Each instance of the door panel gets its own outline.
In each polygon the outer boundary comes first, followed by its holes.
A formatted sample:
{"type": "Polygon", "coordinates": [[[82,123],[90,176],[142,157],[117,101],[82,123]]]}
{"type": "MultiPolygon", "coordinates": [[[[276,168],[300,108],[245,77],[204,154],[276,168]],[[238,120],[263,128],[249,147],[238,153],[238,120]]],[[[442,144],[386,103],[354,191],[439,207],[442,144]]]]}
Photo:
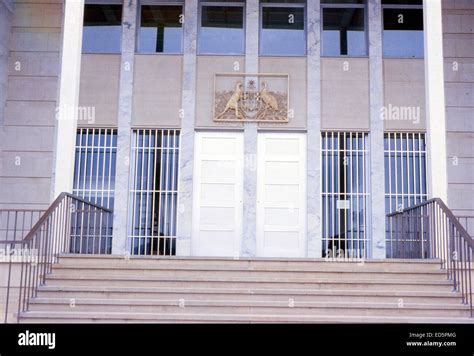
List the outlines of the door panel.
{"type": "Polygon", "coordinates": [[[239,256],[242,231],[242,205],[243,183],[243,137],[241,133],[208,133],[201,132],[196,133],[193,214],[193,230],[192,247],[193,255],[200,256],[239,256]]]}
{"type": "Polygon", "coordinates": [[[304,257],[306,253],[306,139],[305,134],[271,133],[263,133],[258,135],[258,165],[257,220],[257,255],[264,257],[304,257]]]}

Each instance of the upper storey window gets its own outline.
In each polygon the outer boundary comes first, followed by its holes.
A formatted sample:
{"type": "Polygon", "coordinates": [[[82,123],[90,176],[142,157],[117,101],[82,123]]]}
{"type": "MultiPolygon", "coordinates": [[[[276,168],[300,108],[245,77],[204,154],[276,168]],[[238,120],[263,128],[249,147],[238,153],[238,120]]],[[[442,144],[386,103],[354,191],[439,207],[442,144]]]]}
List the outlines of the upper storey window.
{"type": "Polygon", "coordinates": [[[83,34],[82,49],[83,53],[119,53],[121,50],[121,35],[122,5],[116,4],[103,4],[91,3],[89,4],[85,4],[84,11],[84,19],[83,34]]]}
{"type": "Polygon", "coordinates": [[[243,54],[245,50],[244,47],[244,18],[245,14],[244,7],[245,1],[221,1],[217,2],[209,1],[204,1],[200,3],[200,23],[198,43],[199,54],[243,54]]]}
{"type": "Polygon", "coordinates": [[[261,0],[261,19],[260,42],[260,54],[267,55],[305,55],[306,51],[305,18],[305,5],[306,1],[302,0],[261,0]]]}
{"type": "Polygon", "coordinates": [[[424,53],[423,18],[422,0],[412,0],[382,0],[383,12],[383,53],[385,57],[423,58],[424,53]]]}
{"type": "Polygon", "coordinates": [[[327,56],[367,56],[367,38],[365,8],[365,1],[361,0],[322,0],[322,16],[323,20],[322,31],[322,55],[327,56]]]}
{"type": "Polygon", "coordinates": [[[140,27],[138,37],[138,51],[146,53],[182,53],[183,39],[183,5],[150,5],[142,4],[140,14],[140,27]]]}

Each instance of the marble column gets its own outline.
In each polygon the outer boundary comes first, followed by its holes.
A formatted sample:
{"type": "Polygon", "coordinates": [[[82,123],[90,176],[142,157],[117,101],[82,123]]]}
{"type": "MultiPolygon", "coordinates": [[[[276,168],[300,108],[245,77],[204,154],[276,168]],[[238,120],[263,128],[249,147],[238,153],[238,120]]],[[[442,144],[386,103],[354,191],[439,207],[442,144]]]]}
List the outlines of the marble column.
{"type": "Polygon", "coordinates": [[[321,171],[320,167],[321,153],[320,148],[321,132],[321,62],[320,58],[321,22],[320,0],[308,0],[307,5],[307,257],[317,258],[322,257],[321,202],[321,171]]]}
{"type": "Polygon", "coordinates": [[[82,34],[83,22],[84,0],[69,0],[64,3],[64,16],[62,41],[60,57],[61,61],[59,89],[55,134],[54,166],[53,167],[52,182],[53,186],[51,200],[53,200],[62,192],[72,192],[73,176],[74,172],[75,140],[77,128],[80,77],[82,46],[82,34]]]}
{"type": "Polygon", "coordinates": [[[385,226],[386,220],[385,216],[384,167],[384,126],[381,114],[381,109],[384,103],[383,78],[382,39],[382,21],[381,0],[368,0],[368,7],[369,55],[369,68],[370,78],[369,82],[370,102],[370,134],[369,138],[370,158],[370,168],[368,185],[370,189],[369,207],[367,208],[370,223],[371,249],[368,257],[379,259],[386,257],[385,234],[385,226]]]}
{"type": "Polygon", "coordinates": [[[440,198],[447,203],[448,188],[446,142],[446,124],[444,82],[443,39],[442,20],[442,0],[425,0],[423,8],[424,14],[424,38],[425,88],[427,127],[427,147],[430,159],[428,160],[429,194],[432,197],[436,197],[440,198]]]}
{"type": "Polygon", "coordinates": [[[136,36],[137,0],[125,0],[123,5],[122,26],[121,53],[120,81],[119,86],[119,98],[117,140],[117,157],[116,166],[115,189],[112,252],[114,254],[126,254],[130,252],[130,242],[128,238],[128,223],[129,225],[128,213],[130,196],[129,191],[130,165],[131,143],[131,129],[133,94],[133,86],[135,47],[136,36]]]}
{"type": "Polygon", "coordinates": [[[198,0],[186,0],[184,8],[184,19],[183,28],[184,36],[183,59],[182,107],[181,110],[181,125],[179,187],[178,199],[177,240],[176,254],[182,256],[191,256],[192,219],[193,197],[193,178],[194,156],[194,134],[195,112],[196,78],[196,49],[198,14],[198,0]]]}
{"type": "MultiPolygon", "coordinates": [[[[245,257],[251,257],[256,256],[257,252],[257,221],[256,223],[257,214],[256,210],[257,206],[257,169],[256,165],[257,159],[257,147],[258,123],[244,123],[244,181],[243,204],[243,228],[242,247],[241,254],[245,257]]],[[[246,26],[245,71],[248,73],[258,73],[259,69],[259,0],[246,0],[246,26]]]]}
{"type": "Polygon", "coordinates": [[[10,38],[13,13],[13,4],[11,0],[0,0],[0,126],[2,126],[4,122],[4,112],[6,99],[6,95],[8,76],[9,46],[9,42],[10,38]]]}

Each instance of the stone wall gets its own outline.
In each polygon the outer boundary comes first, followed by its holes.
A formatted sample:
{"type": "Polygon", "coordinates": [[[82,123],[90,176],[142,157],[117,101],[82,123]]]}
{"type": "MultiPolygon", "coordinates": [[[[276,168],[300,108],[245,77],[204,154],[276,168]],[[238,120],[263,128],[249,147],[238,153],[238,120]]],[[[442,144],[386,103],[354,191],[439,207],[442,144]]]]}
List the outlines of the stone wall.
{"type": "MultiPolygon", "coordinates": [[[[58,79],[60,67],[60,52],[62,17],[62,1],[53,0],[46,2],[39,0],[15,0],[12,5],[11,28],[7,29],[2,19],[0,21],[2,28],[0,32],[6,31],[10,33],[8,61],[6,66],[0,66],[7,70],[6,92],[3,122],[0,122],[2,135],[1,145],[0,208],[45,208],[49,205],[51,197],[51,177],[52,173],[55,127],[55,115],[58,90],[58,79]]],[[[0,16],[5,16],[5,1],[0,6],[0,16]]],[[[4,44],[0,43],[0,51],[4,51],[4,44]]],[[[0,100],[4,91],[0,88],[0,100]]],[[[3,34],[0,39],[5,40],[3,34]]]]}
{"type": "MultiPolygon", "coordinates": [[[[443,30],[445,69],[444,73],[445,77],[446,117],[448,188],[448,204],[457,216],[468,215],[474,216],[474,1],[448,0],[443,2],[443,30]]],[[[471,219],[471,227],[474,227],[474,219],[471,219]]]]}

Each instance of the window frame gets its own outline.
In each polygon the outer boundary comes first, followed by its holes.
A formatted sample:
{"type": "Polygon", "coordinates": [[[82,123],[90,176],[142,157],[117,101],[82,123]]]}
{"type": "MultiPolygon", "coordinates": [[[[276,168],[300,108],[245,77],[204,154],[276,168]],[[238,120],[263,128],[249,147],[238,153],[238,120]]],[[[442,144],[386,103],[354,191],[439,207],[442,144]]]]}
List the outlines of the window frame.
{"type": "Polygon", "coordinates": [[[367,3],[366,0],[364,4],[355,4],[337,3],[339,4],[321,3],[320,6],[320,18],[321,22],[320,31],[320,57],[325,58],[368,58],[370,49],[369,42],[369,35],[367,3]],[[323,53],[324,45],[323,35],[324,33],[324,9],[329,9],[343,9],[347,8],[354,9],[363,9],[364,13],[364,27],[366,50],[366,54],[362,55],[344,55],[342,54],[337,56],[331,55],[326,55],[323,53]]]}
{"type": "Polygon", "coordinates": [[[181,6],[183,18],[184,18],[185,1],[180,1],[176,0],[170,1],[163,0],[159,1],[147,0],[141,0],[139,3],[139,7],[137,12],[136,27],[135,53],[142,55],[182,55],[184,52],[184,20],[181,27],[182,31],[181,42],[181,52],[157,52],[141,51],[140,48],[139,38],[140,38],[141,25],[142,5],[151,6],[181,6]]]}
{"type": "Polygon", "coordinates": [[[246,1],[240,2],[235,1],[231,2],[213,1],[199,1],[197,19],[197,28],[196,51],[196,55],[211,56],[241,56],[245,55],[246,49],[246,1]],[[241,52],[217,53],[209,52],[201,52],[200,49],[201,36],[202,22],[202,6],[213,6],[217,7],[221,6],[226,7],[241,7],[243,10],[243,51],[241,52]]]}
{"type": "MultiPolygon", "coordinates": [[[[400,4],[385,4],[381,3],[381,12],[382,26],[381,30],[382,48],[382,57],[390,59],[425,59],[425,50],[423,47],[423,57],[399,56],[388,56],[383,53],[384,41],[384,33],[385,29],[384,16],[384,9],[397,9],[404,10],[417,9],[422,11],[422,18],[423,16],[423,4],[419,5],[407,4],[406,5],[400,4]]],[[[424,21],[424,17],[423,19],[423,38],[424,36],[425,30],[424,21]]]]}
{"type": "Polygon", "coordinates": [[[264,3],[260,2],[259,7],[259,56],[264,57],[303,57],[307,56],[307,1],[304,3],[270,3],[272,2],[264,3]],[[264,54],[262,51],[262,44],[261,37],[262,39],[263,21],[263,7],[275,8],[273,7],[286,8],[303,8],[303,13],[304,17],[303,20],[304,44],[304,53],[300,54],[264,54]]]}
{"type": "MultiPolygon", "coordinates": [[[[82,33],[81,40],[81,55],[86,54],[99,54],[114,55],[122,53],[122,48],[123,26],[123,20],[124,6],[122,1],[118,0],[86,0],[84,3],[84,12],[86,5],[119,5],[123,8],[121,9],[120,30],[120,48],[118,51],[110,52],[97,51],[87,52],[83,52],[84,40],[84,36],[82,33]]],[[[85,25],[84,24],[84,16],[83,14],[82,25],[82,32],[84,32],[85,25]]]]}

